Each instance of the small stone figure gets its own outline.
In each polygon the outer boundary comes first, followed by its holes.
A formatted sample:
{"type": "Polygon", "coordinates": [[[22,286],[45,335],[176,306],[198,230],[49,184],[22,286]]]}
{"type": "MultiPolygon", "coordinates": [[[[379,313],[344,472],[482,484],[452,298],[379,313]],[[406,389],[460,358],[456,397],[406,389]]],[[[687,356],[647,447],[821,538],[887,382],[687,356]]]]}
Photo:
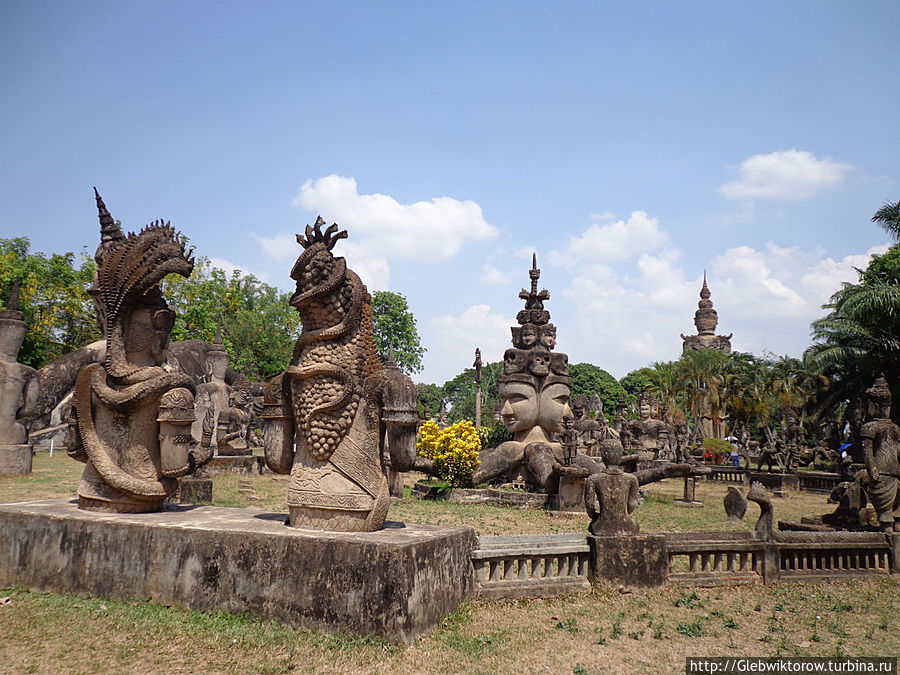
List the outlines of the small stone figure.
{"type": "Polygon", "coordinates": [[[762,448],[758,458],[757,467],[758,472],[762,472],[762,466],[766,463],[768,472],[773,472],[773,465],[777,471],[781,471],[781,457],[784,451],[784,442],[780,439],[776,439],[774,446],[768,445],[762,448]]]}
{"type": "Polygon", "coordinates": [[[723,501],[725,510],[729,521],[736,523],[741,521],[745,516],[748,504],[747,500],[736,486],[729,486],[728,491],[723,501]]]}
{"type": "Polygon", "coordinates": [[[604,417],[605,418],[602,401],[596,391],[594,391],[590,399],[588,407],[588,413],[591,418],[599,421],[600,417],[604,417]]]}
{"type": "MultiPolygon", "coordinates": [[[[216,448],[219,444],[217,438],[221,413],[229,407],[229,401],[232,394],[232,388],[224,381],[229,361],[229,357],[221,338],[221,329],[217,327],[217,333],[215,341],[210,347],[207,353],[206,370],[208,381],[197,385],[195,400],[195,420],[192,426],[192,437],[204,447],[216,448]],[[203,424],[209,410],[212,417],[212,432],[203,437],[203,424]]],[[[234,454],[226,450],[225,454],[234,454]]]]}
{"type": "Polygon", "coordinates": [[[168,224],[157,221],[135,234],[124,235],[95,191],[101,226],[101,242],[95,254],[97,270],[91,291],[107,344],[105,364],[92,364],[79,371],[75,388],[75,429],[68,455],[86,464],[78,490],[80,509],[131,513],[157,511],[176,488],[177,480],[209,460],[211,453],[199,452],[191,436],[191,425],[194,420],[194,381],[188,374],[168,372],[163,368],[175,315],[161,294],[159,284],[169,272],[189,277],[195,261],[186,253],[182,237],[168,224]]]}
{"type": "Polygon", "coordinates": [[[584,498],[586,510],[591,519],[589,530],[593,535],[624,534],[637,534],[640,528],[638,523],[631,515],[637,507],[640,499],[638,478],[632,474],[626,473],[621,466],[621,445],[611,443],[602,445],[602,458],[606,466],[598,473],[592,474],[585,480],[584,491],[584,498]]]}
{"type": "Polygon", "coordinates": [[[588,402],[586,397],[582,394],[576,397],[572,403],[572,413],[574,417],[573,423],[577,436],[579,450],[584,453],[591,456],[597,456],[597,444],[600,439],[601,431],[601,426],[599,422],[591,418],[587,415],[588,409],[588,402]]]}
{"type": "Polygon", "coordinates": [[[747,500],[755,502],[759,505],[761,510],[760,515],[755,527],[755,532],[758,538],[764,541],[770,541],[774,539],[774,510],[770,496],[761,482],[753,481],[747,495],[747,500]]]}
{"type": "Polygon", "coordinates": [[[803,454],[803,447],[805,444],[805,440],[802,428],[798,421],[796,413],[792,410],[788,410],[786,414],[785,442],[784,459],[784,470],[787,472],[794,470],[800,465],[803,454]]]}
{"type": "Polygon", "coordinates": [[[375,351],[371,302],[366,287],[342,257],[335,257],[331,251],[338,240],[348,236],[334,224],[322,231],[325,221],[320,218],[296,239],[303,249],[290,274],[297,287],[289,303],[298,310],[303,327],[288,369],[268,382],[264,404],[264,443],[267,466],[278,474],[290,474],[287,498],[291,526],[346,531],[373,531],[383,528],[390,502],[389,486],[382,460],[383,447],[388,446],[392,470],[402,472],[414,469],[434,473],[433,463],[414,454],[418,411],[414,384],[396,367],[384,367],[375,351]]]}
{"type": "Polygon", "coordinates": [[[890,410],[892,401],[891,392],[885,379],[882,374],[866,392],[868,403],[867,421],[863,424],[860,434],[869,480],[868,497],[877,513],[879,524],[884,531],[900,532],[900,428],[890,419],[890,410]]]}
{"type": "Polygon", "coordinates": [[[475,403],[475,428],[481,427],[482,408],[482,368],[483,364],[480,349],[476,347],[475,354],[475,360],[473,364],[475,371],[476,396],[475,403]]]}

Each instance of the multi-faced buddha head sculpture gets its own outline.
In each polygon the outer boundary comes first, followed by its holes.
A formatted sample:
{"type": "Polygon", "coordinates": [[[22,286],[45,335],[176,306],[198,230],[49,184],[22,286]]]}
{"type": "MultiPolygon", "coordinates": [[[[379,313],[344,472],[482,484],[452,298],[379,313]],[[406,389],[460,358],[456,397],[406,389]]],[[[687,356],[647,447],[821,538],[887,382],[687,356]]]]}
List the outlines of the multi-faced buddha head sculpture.
{"type": "Polygon", "coordinates": [[[544,348],[552,351],[556,345],[556,327],[552,324],[549,323],[539,327],[539,343],[544,348]]]}
{"type": "Polygon", "coordinates": [[[499,392],[501,405],[500,414],[501,420],[508,430],[513,433],[517,440],[522,440],[534,429],[538,428],[543,431],[543,440],[548,440],[550,436],[561,432],[563,428],[563,419],[568,407],[570,392],[570,378],[549,375],[541,380],[526,373],[503,374],[499,379],[499,392]]]}

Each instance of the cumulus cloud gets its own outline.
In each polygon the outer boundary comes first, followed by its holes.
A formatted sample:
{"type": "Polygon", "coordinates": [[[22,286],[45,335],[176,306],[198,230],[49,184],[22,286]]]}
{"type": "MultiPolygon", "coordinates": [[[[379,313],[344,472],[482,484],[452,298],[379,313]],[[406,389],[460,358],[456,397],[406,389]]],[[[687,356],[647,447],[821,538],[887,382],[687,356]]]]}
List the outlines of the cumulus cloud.
{"type": "Polygon", "coordinates": [[[366,245],[384,256],[438,261],[452,258],[467,241],[483,240],[497,236],[497,229],[485,220],[480,205],[470,200],[461,201],[450,197],[438,197],[403,205],[390,196],[382,194],[360,194],[355,178],[335,175],[305,181],[293,202],[295,206],[320,214],[329,222],[333,221],[352,230],[352,236],[365,241],[366,245]]]}
{"type": "Polygon", "coordinates": [[[209,260],[211,267],[220,269],[224,271],[226,275],[229,279],[236,270],[242,275],[251,275],[255,277],[259,280],[265,282],[269,282],[269,275],[266,273],[255,273],[248,270],[246,268],[226,259],[212,256],[209,260]]]}
{"type": "Polygon", "coordinates": [[[506,284],[510,283],[512,279],[512,275],[502,272],[494,266],[489,263],[485,263],[482,268],[482,274],[480,279],[483,283],[498,284],[506,284]]]}
{"type": "Polygon", "coordinates": [[[474,359],[474,349],[479,346],[484,362],[500,361],[505,349],[511,346],[509,326],[517,325],[513,318],[494,313],[489,305],[479,304],[470,307],[459,315],[447,314],[435,317],[425,323],[423,327],[423,344],[429,345],[424,361],[425,370],[421,375],[421,381],[442,384],[470,366],[474,359]]]}
{"type": "Polygon", "coordinates": [[[387,259],[383,256],[373,252],[365,245],[345,239],[338,242],[333,249],[334,255],[346,257],[348,267],[357,273],[370,292],[378,290],[388,290],[390,286],[390,269],[387,259]]]}
{"type": "Polygon", "coordinates": [[[270,238],[258,236],[254,234],[254,238],[258,241],[263,252],[267,256],[277,263],[285,263],[296,258],[303,249],[298,245],[294,234],[280,234],[270,238]]]}
{"type": "Polygon", "coordinates": [[[741,199],[750,200],[759,198],[781,201],[796,201],[806,199],[823,189],[838,184],[853,167],[849,164],[837,162],[827,157],[820,160],[808,151],[790,150],[754,155],[744,160],[739,167],[739,179],[721,185],[718,190],[729,199],[741,199]]]}
{"type": "Polygon", "coordinates": [[[596,261],[618,261],[637,256],[645,252],[657,251],[669,242],[668,235],[659,229],[657,219],[649,217],[645,211],[634,211],[627,220],[621,220],[605,225],[593,224],[579,236],[571,237],[565,250],[551,253],[551,263],[565,265],[575,261],[591,260],[596,261]]]}
{"type": "MultiPolygon", "coordinates": [[[[611,266],[597,265],[572,257],[570,286],[562,290],[551,310],[559,329],[560,346],[568,350],[571,362],[590,361],[620,377],[633,369],[659,361],[679,359],[682,345],[679,335],[697,333],[693,321],[703,277],[701,270],[685,270],[680,251],[668,249],[661,252],[640,254],[635,262],[611,266]]],[[[856,268],[865,268],[871,255],[886,250],[886,245],[837,260],[824,256],[821,250],[779,246],[770,242],[762,247],[741,246],[728,249],[713,258],[707,272],[713,301],[719,316],[718,334],[733,333],[732,348],[761,355],[765,351],[798,356],[809,343],[809,323],[823,315],[821,307],[842,282],[857,282],[856,268]]]]}

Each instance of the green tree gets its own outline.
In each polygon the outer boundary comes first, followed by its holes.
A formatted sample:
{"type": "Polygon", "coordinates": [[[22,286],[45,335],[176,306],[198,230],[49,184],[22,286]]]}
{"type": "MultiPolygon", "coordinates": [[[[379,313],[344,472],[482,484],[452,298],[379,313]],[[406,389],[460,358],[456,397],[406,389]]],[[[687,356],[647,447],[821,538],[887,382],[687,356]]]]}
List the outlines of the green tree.
{"type": "Polygon", "coordinates": [[[589,400],[594,392],[598,394],[603,405],[604,414],[610,419],[615,415],[616,406],[621,395],[625,393],[624,389],[611,374],[595,365],[588,363],[580,363],[578,364],[570,364],[569,371],[572,381],[571,390],[571,399],[583,393],[589,400]]]}
{"type": "MultiPolygon", "coordinates": [[[[442,388],[449,407],[448,416],[449,422],[454,423],[466,419],[475,420],[475,399],[476,389],[474,368],[467,368],[453,379],[446,382],[442,388]]],[[[483,363],[482,370],[482,425],[489,426],[493,424],[493,413],[498,401],[498,377],[503,371],[503,362],[483,363]]]]}
{"type": "Polygon", "coordinates": [[[172,340],[179,340],[196,338],[211,342],[216,338],[217,328],[221,328],[223,342],[229,354],[231,367],[251,380],[266,380],[283,371],[290,362],[300,326],[298,313],[289,304],[290,295],[236,270],[229,276],[204,258],[198,258],[193,273],[186,279],[172,274],[163,281],[163,292],[176,314],[176,322],[172,332],[172,340]]]}
{"type": "Polygon", "coordinates": [[[443,388],[435,384],[420,383],[416,384],[417,398],[419,406],[419,413],[420,417],[424,416],[433,417],[437,415],[444,400],[445,396],[443,388]]]}
{"type": "Polygon", "coordinates": [[[895,203],[885,203],[873,216],[871,220],[888,233],[896,240],[900,241],[900,200],[895,203]]]}
{"type": "Polygon", "coordinates": [[[96,265],[84,251],[78,257],[72,252],[47,256],[41,252],[29,253],[30,243],[26,237],[9,239],[0,239],[0,303],[6,303],[13,282],[18,281],[20,285],[19,300],[26,324],[26,335],[18,357],[21,363],[38,368],[69,352],[100,338],[101,334],[96,322],[93,303],[86,291],[92,283],[96,265]]]}
{"type": "Polygon", "coordinates": [[[410,310],[406,299],[403,295],[387,291],[376,291],[372,296],[373,319],[376,348],[381,359],[386,360],[390,353],[399,368],[410,375],[422,371],[422,358],[426,350],[421,346],[415,318],[410,310]]]}

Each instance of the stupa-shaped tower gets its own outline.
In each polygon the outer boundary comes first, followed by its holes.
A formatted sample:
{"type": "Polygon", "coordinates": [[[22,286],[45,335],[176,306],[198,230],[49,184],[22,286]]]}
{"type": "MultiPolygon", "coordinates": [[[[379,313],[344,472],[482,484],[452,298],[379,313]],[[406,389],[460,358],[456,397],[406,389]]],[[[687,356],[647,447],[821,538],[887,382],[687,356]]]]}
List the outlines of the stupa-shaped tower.
{"type": "Polygon", "coordinates": [[[731,345],[730,340],[733,334],[726,336],[720,336],[715,334],[718,321],[718,316],[710,299],[711,295],[707,282],[705,270],[700,295],[700,300],[695,314],[694,322],[699,334],[687,336],[680,334],[683,341],[683,354],[692,351],[703,349],[712,349],[726,353],[731,353],[731,345]]]}

